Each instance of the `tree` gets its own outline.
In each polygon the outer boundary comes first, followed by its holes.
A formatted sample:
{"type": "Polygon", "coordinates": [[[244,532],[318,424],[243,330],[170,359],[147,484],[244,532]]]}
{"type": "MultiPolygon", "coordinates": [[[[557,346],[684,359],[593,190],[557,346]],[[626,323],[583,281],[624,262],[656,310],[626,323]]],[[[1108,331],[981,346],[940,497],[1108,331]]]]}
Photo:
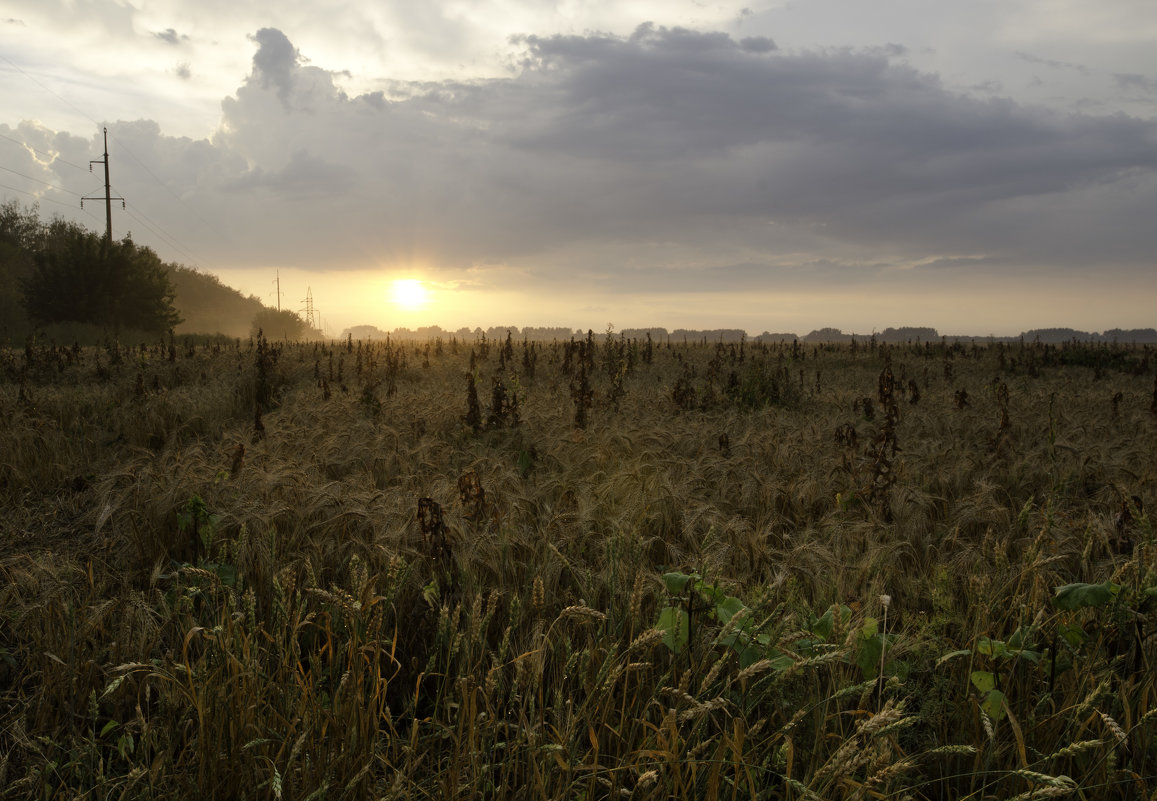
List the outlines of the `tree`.
{"type": "Polygon", "coordinates": [[[114,319],[124,321],[125,326],[152,332],[162,332],[170,330],[182,321],[173,304],[175,294],[170,278],[169,269],[154,251],[146,247],[137,247],[127,238],[120,245],[123,268],[114,269],[114,275],[120,275],[121,281],[117,286],[115,296],[119,298],[119,306],[114,313],[114,319]]]}
{"type": "Polygon", "coordinates": [[[24,210],[13,200],[0,205],[0,341],[7,339],[14,341],[21,340],[31,329],[22,301],[20,286],[31,274],[33,267],[32,253],[39,244],[43,230],[35,206],[24,210]]]}
{"type": "Polygon", "coordinates": [[[235,289],[226,285],[214,275],[176,264],[170,264],[168,273],[175,292],[174,304],[184,321],[176,328],[176,334],[197,333],[208,334],[217,333],[232,337],[244,337],[249,335],[251,321],[264,307],[258,298],[244,295],[235,289]]]}
{"type": "Polygon", "coordinates": [[[55,220],[48,225],[42,244],[33,254],[34,265],[30,275],[21,282],[25,308],[32,319],[40,323],[80,322],[118,330],[126,328],[150,332],[165,332],[181,321],[173,305],[173,291],[166,266],[150,248],[137,246],[128,236],[119,242],[110,242],[70,222],[55,220]]]}
{"type": "Polygon", "coordinates": [[[17,201],[9,201],[0,206],[0,242],[23,251],[31,251],[37,246],[43,235],[43,229],[38,216],[38,206],[33,205],[22,211],[17,201]]]}
{"type": "Polygon", "coordinates": [[[313,338],[320,338],[320,332],[310,328],[302,317],[295,312],[288,310],[280,310],[265,308],[258,312],[253,318],[250,335],[256,337],[259,331],[263,333],[266,338],[272,340],[283,340],[299,341],[313,338]]]}

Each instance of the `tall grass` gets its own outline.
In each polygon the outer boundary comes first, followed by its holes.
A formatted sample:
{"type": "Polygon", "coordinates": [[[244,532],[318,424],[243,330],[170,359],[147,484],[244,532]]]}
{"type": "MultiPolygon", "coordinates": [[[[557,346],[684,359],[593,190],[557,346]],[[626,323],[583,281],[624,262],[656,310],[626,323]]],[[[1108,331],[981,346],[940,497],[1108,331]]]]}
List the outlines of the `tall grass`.
{"type": "Polygon", "coordinates": [[[1149,797],[1157,788],[1157,644],[1150,629],[1157,587],[1152,520],[1157,442],[1147,351],[1082,346],[956,347],[645,346],[612,337],[600,343],[537,343],[534,362],[465,343],[249,343],[66,350],[40,346],[0,358],[0,501],[0,782],[9,797],[416,798],[866,798],[1149,797]],[[467,377],[505,394],[497,414],[468,420],[467,377]],[[444,530],[422,531],[419,499],[440,508],[444,530]],[[575,377],[588,382],[576,407],[575,377]]]}

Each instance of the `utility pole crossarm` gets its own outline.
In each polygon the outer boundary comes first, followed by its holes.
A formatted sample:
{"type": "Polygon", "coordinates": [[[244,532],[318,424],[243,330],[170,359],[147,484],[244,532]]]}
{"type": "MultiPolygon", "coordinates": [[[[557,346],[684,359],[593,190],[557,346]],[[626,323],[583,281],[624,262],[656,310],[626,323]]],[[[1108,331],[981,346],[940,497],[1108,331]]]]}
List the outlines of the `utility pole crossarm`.
{"type": "MultiPolygon", "coordinates": [[[[114,199],[122,202],[122,208],[125,208],[125,201],[123,197],[112,198],[111,193],[108,149],[107,140],[107,127],[103,129],[104,135],[104,151],[102,159],[90,160],[90,173],[93,164],[100,163],[104,165],[105,192],[104,197],[106,208],[106,239],[110,245],[112,242],[112,227],[111,204],[114,199]]],[[[87,197],[81,197],[81,209],[85,200],[100,200],[100,197],[87,197]]]]}

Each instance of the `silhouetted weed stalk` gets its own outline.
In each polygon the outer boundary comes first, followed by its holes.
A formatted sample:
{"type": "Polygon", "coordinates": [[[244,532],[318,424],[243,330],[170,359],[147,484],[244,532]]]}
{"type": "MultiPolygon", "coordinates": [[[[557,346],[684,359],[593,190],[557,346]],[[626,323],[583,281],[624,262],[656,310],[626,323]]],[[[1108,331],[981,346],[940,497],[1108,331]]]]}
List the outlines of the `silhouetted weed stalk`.
{"type": "Polygon", "coordinates": [[[1157,788],[1156,551],[1152,521],[1157,444],[1149,351],[1122,347],[927,343],[830,345],[640,341],[609,331],[568,342],[490,341],[279,343],[165,338],[152,344],[85,349],[38,343],[0,355],[0,503],[0,782],[6,797],[405,798],[1149,798],[1157,788]]]}

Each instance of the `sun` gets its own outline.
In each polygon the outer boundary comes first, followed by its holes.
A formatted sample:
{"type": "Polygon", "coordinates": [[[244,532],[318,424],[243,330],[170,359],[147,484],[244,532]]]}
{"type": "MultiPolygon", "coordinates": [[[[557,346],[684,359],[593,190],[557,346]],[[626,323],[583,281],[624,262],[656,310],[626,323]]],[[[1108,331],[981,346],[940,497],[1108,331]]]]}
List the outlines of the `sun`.
{"type": "Polygon", "coordinates": [[[393,303],[398,306],[410,310],[415,310],[426,304],[429,294],[422,281],[415,279],[397,279],[392,282],[390,297],[393,303]]]}

